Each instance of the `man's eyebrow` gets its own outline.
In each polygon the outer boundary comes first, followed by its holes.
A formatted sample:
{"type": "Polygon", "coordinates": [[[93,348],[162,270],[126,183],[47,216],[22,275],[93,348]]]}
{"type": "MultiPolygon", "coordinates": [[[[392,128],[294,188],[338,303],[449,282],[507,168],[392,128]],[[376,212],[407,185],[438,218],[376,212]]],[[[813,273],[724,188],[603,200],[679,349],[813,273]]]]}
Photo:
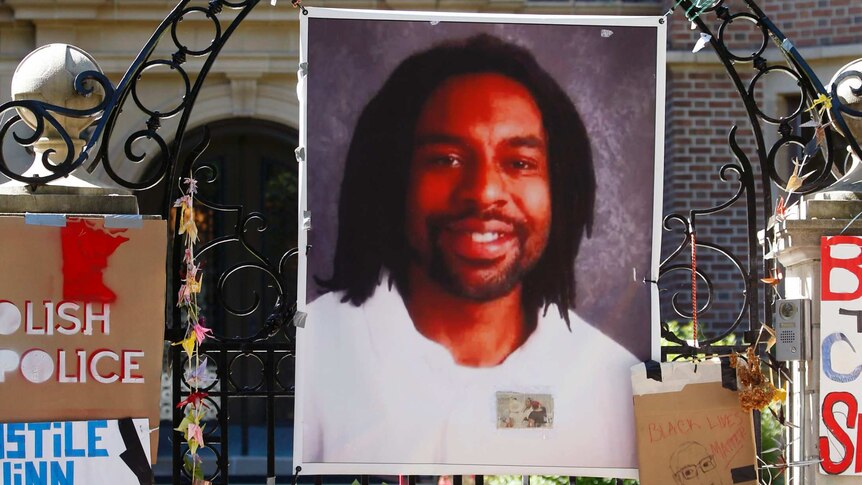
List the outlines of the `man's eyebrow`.
{"type": "MultiPolygon", "coordinates": [[[[420,146],[436,144],[459,144],[463,142],[462,138],[455,135],[435,133],[423,134],[416,137],[415,146],[420,146]]],[[[523,147],[530,148],[545,148],[546,144],[543,138],[533,135],[516,136],[505,139],[502,143],[510,147],[517,148],[523,147]]]]}
{"type": "Polygon", "coordinates": [[[518,136],[509,138],[504,141],[505,144],[511,147],[518,148],[522,147],[531,148],[545,148],[546,145],[545,140],[537,136],[530,135],[528,136],[518,136]]]}
{"type": "Polygon", "coordinates": [[[426,145],[441,144],[458,144],[462,142],[461,138],[455,135],[435,133],[428,134],[421,134],[416,137],[415,144],[417,147],[426,145]]]}

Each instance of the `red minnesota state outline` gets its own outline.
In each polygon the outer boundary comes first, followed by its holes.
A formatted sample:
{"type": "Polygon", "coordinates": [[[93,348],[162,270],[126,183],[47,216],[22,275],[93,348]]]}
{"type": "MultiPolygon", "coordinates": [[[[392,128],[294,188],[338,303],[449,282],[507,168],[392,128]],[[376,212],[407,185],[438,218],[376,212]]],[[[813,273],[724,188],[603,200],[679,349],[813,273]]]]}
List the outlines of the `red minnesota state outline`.
{"type": "Polygon", "coordinates": [[[108,259],[118,247],[130,239],[119,234],[126,229],[111,232],[86,221],[70,219],[61,230],[63,289],[63,299],[75,301],[113,303],[117,297],[115,292],[105,285],[103,278],[104,271],[108,265],[108,259]]]}

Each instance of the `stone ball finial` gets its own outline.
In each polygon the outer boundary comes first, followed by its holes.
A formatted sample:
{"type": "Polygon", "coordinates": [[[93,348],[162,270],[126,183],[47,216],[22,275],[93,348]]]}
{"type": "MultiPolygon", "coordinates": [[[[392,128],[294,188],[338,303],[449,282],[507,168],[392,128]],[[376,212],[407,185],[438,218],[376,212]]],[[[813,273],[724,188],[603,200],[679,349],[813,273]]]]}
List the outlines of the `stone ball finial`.
{"type": "MultiPolygon", "coordinates": [[[[84,83],[86,88],[93,88],[93,92],[87,95],[82,95],[75,90],[75,77],[83,71],[95,71],[102,72],[93,57],[78,47],[65,44],[49,44],[36,49],[29,54],[20,62],[13,75],[11,86],[11,93],[14,100],[35,100],[72,109],[81,110],[93,108],[103,101],[106,94],[99,84],[91,80],[84,83]]],[[[77,138],[83,130],[99,117],[98,113],[91,117],[78,118],[56,115],[58,121],[72,138],[77,138]]],[[[18,113],[31,128],[35,127],[36,120],[33,114],[26,109],[18,108],[18,113]]],[[[46,124],[46,132],[44,136],[50,139],[57,133],[54,128],[46,124]]]]}
{"type": "MultiPolygon", "coordinates": [[[[83,87],[90,93],[82,94],[75,89],[75,78],[84,71],[95,71],[102,73],[94,58],[79,48],[65,44],[50,44],[37,48],[24,58],[14,72],[11,85],[12,98],[16,101],[32,100],[74,110],[87,110],[97,107],[106,98],[105,90],[98,82],[91,79],[83,81],[83,87]]],[[[65,116],[55,112],[50,112],[71,140],[71,146],[62,138],[58,129],[46,120],[40,137],[33,145],[35,156],[32,165],[22,175],[32,177],[47,175],[42,159],[44,153],[49,152],[49,161],[57,165],[68,159],[70,150],[73,161],[86,144],[80,137],[81,132],[102,116],[101,111],[82,117],[65,116]]],[[[94,187],[94,185],[71,174],[65,178],[53,181],[49,185],[77,187],[94,187]]],[[[33,112],[18,106],[17,111],[24,122],[34,130],[37,125],[37,119],[33,112]]],[[[5,184],[18,185],[17,181],[5,184]]]]}
{"type": "MultiPolygon", "coordinates": [[[[837,97],[842,104],[856,111],[862,111],[862,59],[858,59],[847,64],[837,71],[830,82],[830,85],[834,85],[837,97]],[[835,86],[837,80],[840,76],[849,71],[854,71],[861,74],[858,76],[851,76],[844,79],[835,86]],[[853,90],[859,91],[859,94],[854,93],[853,90]]],[[[853,136],[862,145],[862,118],[851,116],[845,113],[843,117],[850,131],[849,135],[853,136]]]]}

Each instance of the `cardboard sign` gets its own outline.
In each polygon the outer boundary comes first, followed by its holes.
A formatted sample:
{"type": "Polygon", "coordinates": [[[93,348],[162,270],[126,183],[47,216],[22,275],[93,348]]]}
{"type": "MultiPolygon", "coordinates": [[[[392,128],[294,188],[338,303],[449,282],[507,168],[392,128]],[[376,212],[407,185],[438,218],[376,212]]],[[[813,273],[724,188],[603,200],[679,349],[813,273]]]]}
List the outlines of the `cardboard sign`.
{"type": "Polygon", "coordinates": [[[820,473],[856,475],[862,474],[862,458],[858,455],[860,420],[859,404],[862,399],[859,377],[862,372],[862,286],[862,238],[855,236],[822,237],[821,298],[821,339],[820,385],[821,411],[819,446],[821,460],[820,473]]]}
{"type": "Polygon", "coordinates": [[[632,383],[637,437],[640,485],[661,485],[695,483],[730,484],[757,484],[756,458],[752,414],[741,409],[735,388],[736,384],[735,371],[715,361],[696,365],[688,362],[664,363],[651,362],[632,367],[632,383]]]}
{"type": "Polygon", "coordinates": [[[0,403],[0,422],[24,422],[145,417],[153,423],[158,423],[164,330],[165,300],[166,222],[146,219],[138,228],[106,228],[103,219],[66,219],[64,227],[28,224],[23,217],[0,217],[0,265],[3,275],[0,285],[0,403]]]}
{"type": "Polygon", "coordinates": [[[120,420],[102,420],[71,422],[10,423],[0,425],[0,485],[41,484],[74,485],[135,485],[152,482],[152,471],[150,465],[150,447],[148,419],[126,419],[120,420]]]}

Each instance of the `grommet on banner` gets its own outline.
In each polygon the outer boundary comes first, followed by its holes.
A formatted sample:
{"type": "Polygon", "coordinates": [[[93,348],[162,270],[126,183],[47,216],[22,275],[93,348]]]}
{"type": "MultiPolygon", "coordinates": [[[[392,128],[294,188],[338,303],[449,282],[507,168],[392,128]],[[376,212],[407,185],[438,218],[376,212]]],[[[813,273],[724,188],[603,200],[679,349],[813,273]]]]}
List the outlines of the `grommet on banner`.
{"type": "Polygon", "coordinates": [[[54,227],[66,227],[66,214],[29,213],[25,213],[25,224],[32,225],[54,227]]]}
{"type": "Polygon", "coordinates": [[[305,151],[304,147],[297,147],[295,150],[295,156],[297,163],[301,163],[305,161],[305,151]]]}
{"type": "Polygon", "coordinates": [[[302,224],[303,230],[310,230],[312,226],[311,225],[311,211],[303,211],[303,220],[302,224]]]}
{"type": "Polygon", "coordinates": [[[307,317],[307,313],[303,312],[297,311],[294,316],[292,322],[295,327],[304,329],[307,317]]]}
{"type": "Polygon", "coordinates": [[[136,229],[143,227],[143,219],[142,215],[130,214],[118,214],[116,215],[106,215],[104,218],[104,227],[109,228],[136,229]]]}
{"type": "Polygon", "coordinates": [[[303,15],[308,15],[308,11],[307,10],[302,4],[300,0],[291,0],[292,6],[295,8],[299,8],[301,11],[303,15]]]}

